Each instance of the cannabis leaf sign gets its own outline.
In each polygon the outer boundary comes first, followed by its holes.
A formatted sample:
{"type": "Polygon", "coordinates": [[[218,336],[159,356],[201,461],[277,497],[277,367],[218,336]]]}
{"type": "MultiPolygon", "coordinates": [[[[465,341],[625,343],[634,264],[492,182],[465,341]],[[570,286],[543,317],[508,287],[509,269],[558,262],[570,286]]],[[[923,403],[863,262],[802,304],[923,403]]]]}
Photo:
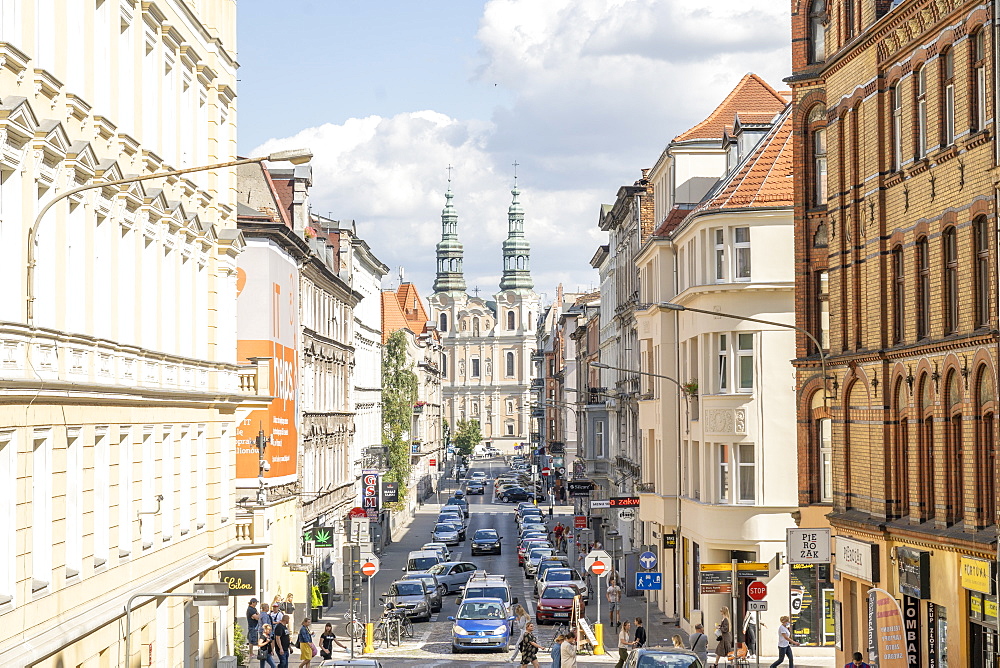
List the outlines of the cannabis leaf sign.
{"type": "Polygon", "coordinates": [[[334,547],[333,536],[333,530],[328,527],[318,527],[314,529],[306,531],[303,535],[303,541],[314,541],[317,548],[330,548],[334,547]]]}

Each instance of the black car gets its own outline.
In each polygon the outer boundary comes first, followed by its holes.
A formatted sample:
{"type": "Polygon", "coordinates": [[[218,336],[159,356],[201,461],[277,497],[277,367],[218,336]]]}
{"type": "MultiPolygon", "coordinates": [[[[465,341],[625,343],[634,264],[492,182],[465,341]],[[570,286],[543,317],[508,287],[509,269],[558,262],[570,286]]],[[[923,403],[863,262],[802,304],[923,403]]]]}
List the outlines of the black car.
{"type": "Polygon", "coordinates": [[[463,509],[463,513],[466,518],[470,517],[469,516],[469,506],[468,501],[461,497],[453,496],[446,501],[444,505],[455,505],[459,506],[463,509]]]}
{"type": "Polygon", "coordinates": [[[481,554],[501,554],[501,542],[502,538],[495,529],[478,529],[471,542],[471,553],[473,556],[481,554]]]}
{"type": "Polygon", "coordinates": [[[517,501],[531,501],[535,498],[533,493],[521,487],[515,487],[504,490],[500,496],[500,501],[507,503],[517,501]]]}
{"type": "Polygon", "coordinates": [[[467,494],[472,495],[485,495],[485,484],[480,481],[472,481],[467,484],[466,489],[467,494]]]}

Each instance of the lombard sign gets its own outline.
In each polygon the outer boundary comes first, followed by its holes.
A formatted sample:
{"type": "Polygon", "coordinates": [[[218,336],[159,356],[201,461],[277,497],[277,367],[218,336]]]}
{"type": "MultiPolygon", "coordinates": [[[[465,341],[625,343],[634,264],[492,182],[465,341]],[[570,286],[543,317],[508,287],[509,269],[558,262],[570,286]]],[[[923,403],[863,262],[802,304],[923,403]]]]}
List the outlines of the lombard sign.
{"type": "Polygon", "coordinates": [[[835,546],[836,572],[873,583],[878,582],[880,578],[879,570],[878,545],[844,536],[835,536],[835,546]]]}
{"type": "Polygon", "coordinates": [[[237,596],[252,595],[256,593],[256,572],[253,570],[234,570],[232,571],[220,571],[220,578],[222,582],[228,585],[230,595],[237,596]]]}

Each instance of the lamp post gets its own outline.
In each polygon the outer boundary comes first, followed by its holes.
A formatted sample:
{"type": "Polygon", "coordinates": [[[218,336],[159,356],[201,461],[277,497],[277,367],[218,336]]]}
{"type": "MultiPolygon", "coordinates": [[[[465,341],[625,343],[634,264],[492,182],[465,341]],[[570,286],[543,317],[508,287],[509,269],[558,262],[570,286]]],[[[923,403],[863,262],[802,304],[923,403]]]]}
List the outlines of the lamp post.
{"type": "Polygon", "coordinates": [[[782,328],[794,330],[805,335],[815,346],[819,354],[822,369],[823,383],[823,392],[824,408],[827,407],[828,399],[826,383],[828,379],[827,362],[827,356],[818,339],[809,331],[796,325],[760,319],[746,316],[691,307],[669,302],[663,302],[656,305],[669,310],[678,311],[687,311],[720,317],[724,317],[782,328]]]}
{"type": "Polygon", "coordinates": [[[109,187],[197,172],[228,168],[267,161],[276,162],[289,162],[296,165],[310,162],[313,153],[308,149],[296,149],[275,152],[265,156],[253,158],[244,158],[232,161],[136,176],[110,181],[102,181],[75,187],[58,194],[40,209],[27,235],[27,265],[26,312],[28,325],[34,325],[34,270],[36,265],[35,250],[38,228],[44,216],[54,204],[66,198],[81,192],[97,188],[109,187]]]}

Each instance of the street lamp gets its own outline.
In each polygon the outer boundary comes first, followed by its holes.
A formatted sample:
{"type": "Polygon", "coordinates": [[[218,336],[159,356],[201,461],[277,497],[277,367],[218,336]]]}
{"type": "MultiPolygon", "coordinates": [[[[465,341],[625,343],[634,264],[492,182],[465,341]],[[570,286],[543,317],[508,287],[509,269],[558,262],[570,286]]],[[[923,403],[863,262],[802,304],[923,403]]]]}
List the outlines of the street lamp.
{"type": "Polygon", "coordinates": [[[822,346],[816,337],[810,332],[803,328],[790,324],[760,319],[746,316],[691,307],[669,302],[661,302],[657,306],[674,311],[687,311],[709,315],[734,319],[794,330],[803,334],[815,345],[820,357],[823,379],[823,392],[824,408],[827,408],[828,398],[826,384],[829,377],[827,370],[827,356],[822,346]]]}
{"type": "Polygon", "coordinates": [[[57,195],[40,209],[27,235],[27,259],[26,312],[28,325],[33,325],[34,279],[36,238],[39,226],[44,216],[52,206],[63,199],[87,190],[121,185],[197,172],[228,168],[267,161],[276,162],[289,162],[296,165],[308,163],[313,156],[310,149],[294,149],[274,152],[268,155],[254,158],[244,158],[233,161],[137,176],[117,180],[96,182],[69,189],[57,195]]]}

